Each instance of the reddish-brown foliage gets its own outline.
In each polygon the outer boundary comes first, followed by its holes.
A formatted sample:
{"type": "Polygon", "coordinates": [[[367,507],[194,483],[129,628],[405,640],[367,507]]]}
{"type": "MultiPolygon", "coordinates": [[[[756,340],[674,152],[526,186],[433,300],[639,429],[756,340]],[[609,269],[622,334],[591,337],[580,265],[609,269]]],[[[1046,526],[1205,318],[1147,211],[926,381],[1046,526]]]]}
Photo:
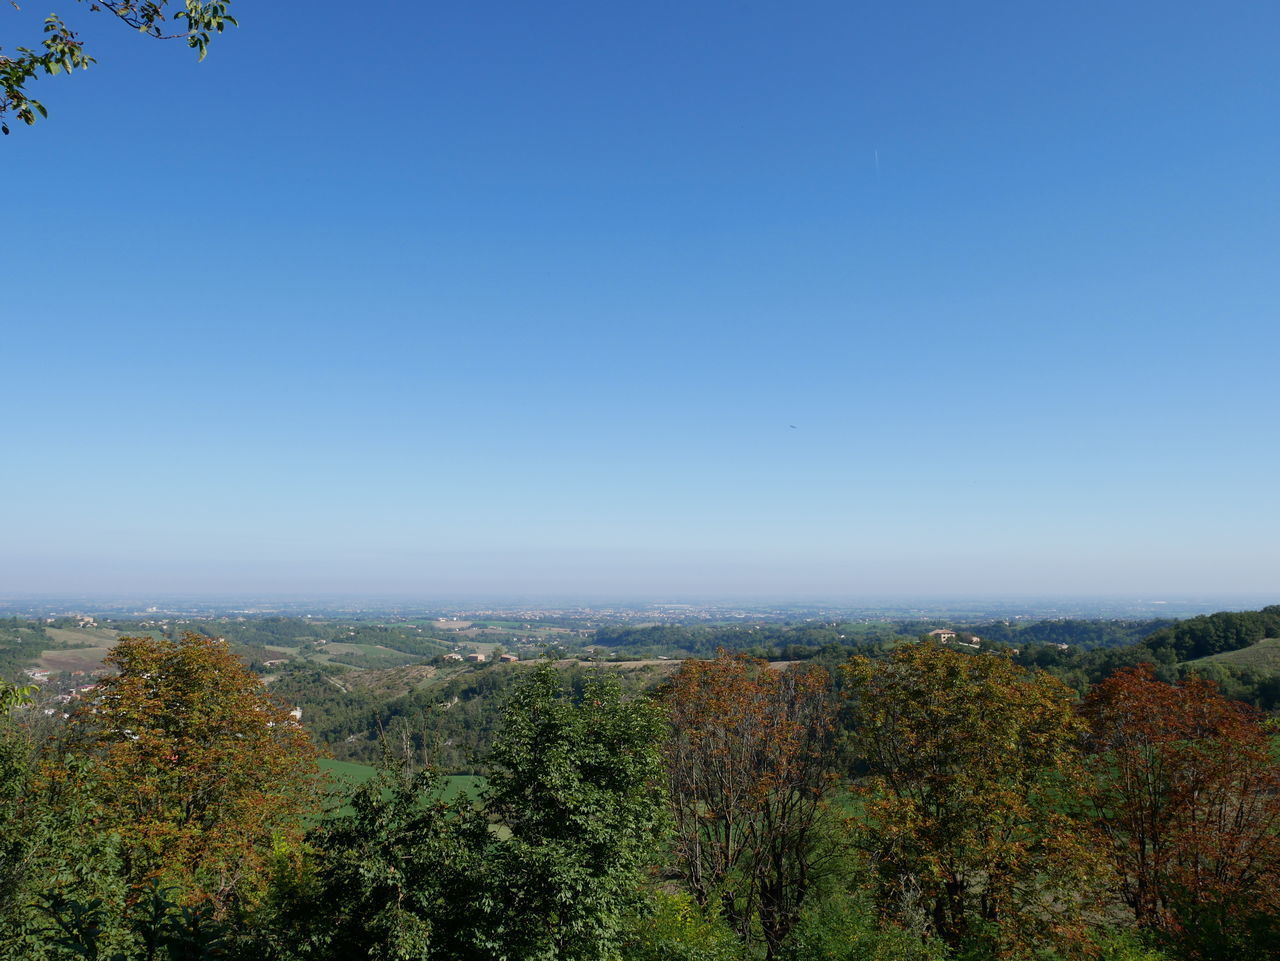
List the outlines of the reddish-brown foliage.
{"type": "Polygon", "coordinates": [[[1194,678],[1172,686],[1158,681],[1148,664],[1119,671],[1093,689],[1082,710],[1090,726],[1098,820],[1111,842],[1110,850],[1120,876],[1122,896],[1140,924],[1170,933],[1196,956],[1243,957],[1260,938],[1275,940],[1274,919],[1280,916],[1280,778],[1267,725],[1256,709],[1221,697],[1214,683],[1194,678]]]}
{"type": "Polygon", "coordinates": [[[822,670],[773,670],[763,661],[723,654],[712,661],[686,660],[674,680],[669,696],[671,735],[667,750],[678,868],[701,904],[718,900],[743,941],[752,941],[757,923],[771,956],[797,921],[803,900],[831,852],[822,842],[823,801],[832,784],[832,738],[836,708],[828,675],[822,670]]]}
{"type": "Polygon", "coordinates": [[[268,696],[257,677],[220,641],[190,634],[177,643],[145,637],[123,637],[107,658],[120,672],[101,681],[70,718],[71,749],[96,759],[95,788],[109,825],[122,836],[128,876],[136,884],[154,876],[179,885],[191,896],[210,896],[219,904],[258,875],[276,840],[300,837],[300,817],[316,800],[316,752],[305,732],[287,710],[268,696]]]}

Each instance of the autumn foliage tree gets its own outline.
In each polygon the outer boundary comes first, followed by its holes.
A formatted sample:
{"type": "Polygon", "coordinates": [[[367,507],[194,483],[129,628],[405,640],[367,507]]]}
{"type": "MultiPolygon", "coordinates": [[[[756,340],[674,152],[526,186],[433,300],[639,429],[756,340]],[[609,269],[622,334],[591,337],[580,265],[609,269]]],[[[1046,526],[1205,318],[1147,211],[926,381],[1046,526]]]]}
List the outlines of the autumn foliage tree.
{"type": "Polygon", "coordinates": [[[774,670],[761,660],[722,654],[713,661],[686,660],[675,677],[668,696],[670,726],[667,759],[674,819],[677,869],[700,904],[720,907],[744,943],[763,939],[768,957],[774,955],[798,920],[803,903],[832,851],[822,843],[825,800],[833,786],[835,705],[829,676],[822,670],[774,670]]]}
{"type": "MultiPolygon", "coordinates": [[[[301,836],[300,816],[312,807],[317,795],[316,751],[298,722],[266,693],[259,680],[220,640],[189,634],[177,642],[146,637],[123,637],[106,659],[119,673],[103,679],[75,710],[68,721],[68,751],[94,761],[94,784],[106,826],[121,837],[126,877],[135,886],[156,878],[195,897],[208,896],[218,906],[255,883],[276,842],[301,836]]],[[[66,776],[65,770],[51,765],[50,777],[66,776]]]]}
{"type": "Polygon", "coordinates": [[[856,657],[845,669],[852,706],[852,730],[865,775],[856,790],[865,806],[860,836],[875,872],[878,902],[890,919],[953,948],[979,946],[1002,957],[1018,957],[1047,944],[1064,953],[1082,941],[1094,868],[1087,826],[1072,811],[1082,731],[1068,688],[1047,674],[1028,672],[1000,655],[960,652],[926,642],[902,646],[882,661],[856,657]]]}
{"type": "Polygon", "coordinates": [[[1160,932],[1191,957],[1228,959],[1275,958],[1280,953],[1280,781],[1269,725],[1255,708],[1222,698],[1213,682],[1192,678],[1176,685],[1159,682],[1148,664],[1117,672],[1090,691],[1082,710],[1089,724],[1094,805],[1119,877],[1121,895],[1140,925],[1160,932]]]}

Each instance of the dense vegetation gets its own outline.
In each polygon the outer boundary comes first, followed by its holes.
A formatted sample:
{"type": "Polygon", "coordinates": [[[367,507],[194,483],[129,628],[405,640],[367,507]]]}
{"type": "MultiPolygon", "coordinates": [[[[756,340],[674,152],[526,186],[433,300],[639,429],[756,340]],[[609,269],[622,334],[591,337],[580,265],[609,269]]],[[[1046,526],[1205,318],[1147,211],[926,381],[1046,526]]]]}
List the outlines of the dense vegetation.
{"type": "MultiPolygon", "coordinates": [[[[439,673],[406,693],[388,697],[379,688],[358,686],[359,679],[332,669],[301,668],[285,672],[271,684],[273,694],[301,707],[307,728],[340,759],[372,762],[378,758],[383,740],[410,746],[416,755],[428,757],[446,773],[469,773],[477,771],[494,738],[501,715],[500,706],[528,668],[489,664],[478,669],[463,668],[439,673]]],[[[621,673],[620,682],[629,693],[656,686],[661,675],[651,668],[621,673]]],[[[580,692],[590,677],[599,673],[599,667],[574,663],[561,672],[566,689],[580,692]]]]}
{"type": "Polygon", "coordinates": [[[757,656],[786,659],[811,655],[815,650],[830,646],[873,645],[907,639],[914,636],[903,627],[887,622],[857,623],[830,622],[797,624],[667,625],[642,627],[610,626],[597,629],[593,642],[597,647],[642,656],[677,653],[695,656],[713,656],[720,649],[748,652],[757,656]]]}
{"type": "Polygon", "coordinates": [[[1244,648],[1268,637],[1280,637],[1280,605],[1273,605],[1256,612],[1223,612],[1195,617],[1166,627],[1146,638],[1144,644],[1156,652],[1170,650],[1180,662],[1244,648]]]}
{"type": "Polygon", "coordinates": [[[790,666],[729,653],[653,671],[511,666],[461,670],[372,705],[337,667],[285,671],[275,689],[309,705],[312,726],[332,739],[381,730],[382,773],[318,811],[318,784],[305,733],[225,644],[202,636],[124,639],[110,656],[115,669],[63,719],[30,705],[34,689],[4,688],[0,709],[0,959],[336,961],[340,958],[631,961],[1102,959],[1214,961],[1273,958],[1280,949],[1280,778],[1267,721],[1257,709],[1227,699],[1173,656],[1272,632],[1273,609],[1237,619],[1215,615],[1182,631],[1159,628],[1137,645],[1065,653],[1052,672],[1018,662],[1038,655],[1028,643],[1018,653],[916,642],[826,643],[790,666]],[[443,757],[487,775],[478,798],[447,794],[424,760],[443,757]],[[1115,666],[1081,698],[1054,673],[1078,676],[1115,666]]]}
{"type": "MultiPolygon", "coordinates": [[[[669,664],[624,672],[628,690],[654,689],[666,679],[682,654],[711,658],[719,650],[748,653],[771,661],[808,661],[833,671],[837,688],[845,683],[836,668],[852,655],[879,656],[944,624],[936,621],[810,621],[583,628],[581,620],[447,622],[428,618],[235,616],[150,622],[146,632],[174,640],[187,630],[227,639],[231,649],[257,672],[270,678],[277,697],[303,709],[303,722],[313,737],[338,758],[369,763],[378,758],[381,738],[409,744],[421,755],[431,755],[445,772],[476,772],[495,735],[498,706],[515,677],[490,665],[450,665],[440,657],[450,649],[475,650],[475,641],[510,644],[530,659],[541,649],[610,663],[649,657],[669,664]],[[402,682],[396,669],[410,668],[402,682]]],[[[1049,672],[1079,693],[1126,666],[1150,661],[1163,681],[1174,681],[1194,675],[1215,680],[1228,696],[1272,711],[1280,706],[1280,652],[1258,641],[1280,633],[1276,607],[1256,612],[1223,612],[1182,621],[1049,619],[977,621],[957,628],[963,641],[979,637],[982,650],[1011,652],[1018,664],[1049,672]]],[[[47,624],[13,619],[0,621],[0,676],[15,682],[45,652],[69,646],[45,628],[76,628],[74,618],[47,624]]],[[[137,622],[111,621],[98,634],[139,633],[137,622]]],[[[61,673],[51,685],[63,691],[82,681],[61,673]]]]}
{"type": "Polygon", "coordinates": [[[1194,676],[1216,681],[1228,696],[1271,711],[1280,706],[1280,666],[1262,658],[1224,658],[1225,654],[1253,649],[1264,639],[1280,636],[1280,606],[1271,606],[1255,612],[1220,612],[1163,625],[1133,644],[1085,650],[1069,645],[1034,643],[1020,648],[1015,658],[1020,664],[1041,668],[1057,676],[1080,693],[1121,669],[1143,663],[1153,664],[1158,677],[1169,682],[1194,676]]]}
{"type": "MultiPolygon", "coordinates": [[[[409,691],[384,691],[369,675],[343,674],[335,664],[292,664],[284,668],[271,687],[278,696],[303,708],[306,728],[338,758],[370,762],[378,756],[380,738],[387,737],[434,757],[445,772],[475,772],[496,731],[497,705],[517,678],[517,670],[488,666],[445,669],[418,679],[409,691]]],[[[1118,670],[1145,662],[1155,664],[1159,678],[1172,682],[1194,675],[1215,680],[1230,697],[1270,710],[1280,706],[1280,650],[1272,658],[1261,656],[1269,648],[1255,644],[1207,659],[1182,660],[1169,638],[1180,638],[1184,654],[1206,648],[1200,639],[1210,630],[1240,641],[1280,633],[1271,608],[1262,612],[1220,613],[1177,623],[1164,620],[1052,620],[978,623],[960,631],[962,639],[980,638],[981,650],[1009,653],[1020,666],[1047,671],[1080,694],[1118,670]]],[[[828,668],[838,689],[845,683],[837,667],[855,655],[880,656],[938,626],[932,621],[901,622],[699,625],[600,628],[583,646],[610,661],[646,656],[669,658],[670,664],[625,670],[623,683],[631,692],[659,687],[678,664],[670,655],[688,651],[709,658],[721,649],[775,661],[803,661],[828,668]]],[[[570,677],[580,676],[587,668],[570,668],[570,677]]]]}
{"type": "MultiPolygon", "coordinates": [[[[914,639],[932,629],[950,626],[945,622],[929,620],[901,621],[840,621],[785,623],[665,625],[640,627],[610,626],[597,629],[592,643],[599,648],[643,656],[677,653],[711,657],[720,649],[746,652],[769,659],[790,660],[805,658],[824,648],[879,650],[901,641],[914,639]]],[[[1132,645],[1175,623],[1168,620],[1101,620],[1055,619],[1031,622],[985,621],[966,626],[965,632],[992,643],[1015,647],[1030,644],[1066,644],[1082,650],[1132,645]]]]}
{"type": "Polygon", "coordinates": [[[46,633],[43,625],[14,618],[0,620],[0,680],[7,677],[16,679],[22,669],[34,665],[42,651],[58,645],[46,633]]]}

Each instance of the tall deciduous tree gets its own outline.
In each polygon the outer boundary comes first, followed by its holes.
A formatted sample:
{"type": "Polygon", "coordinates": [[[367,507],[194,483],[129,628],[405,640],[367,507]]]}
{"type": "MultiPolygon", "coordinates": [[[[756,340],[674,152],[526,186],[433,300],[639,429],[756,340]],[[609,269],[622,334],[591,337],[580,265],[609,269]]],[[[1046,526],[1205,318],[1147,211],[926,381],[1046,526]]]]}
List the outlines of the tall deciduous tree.
{"type": "Polygon", "coordinates": [[[1091,762],[1095,777],[1094,804],[1118,873],[1121,894],[1139,924],[1163,932],[1194,958],[1272,958],[1280,954],[1280,782],[1269,726],[1257,710],[1222,697],[1213,683],[1195,678],[1173,685],[1157,681],[1149,664],[1117,672],[1090,692],[1082,709],[1091,727],[1091,762]]]}
{"type": "Polygon", "coordinates": [[[823,842],[824,802],[832,786],[835,703],[828,674],[820,670],[776,670],[759,660],[722,654],[713,661],[686,660],[674,679],[668,698],[671,732],[666,753],[676,833],[677,868],[701,905],[718,903],[744,943],[763,937],[768,955],[773,956],[797,921],[805,898],[832,852],[823,842]]]}
{"type": "Polygon", "coordinates": [[[69,718],[68,748],[96,760],[95,785],[109,823],[122,837],[127,876],[132,884],[158,877],[221,903],[258,875],[276,839],[301,836],[300,816],[312,807],[316,797],[316,751],[298,722],[267,694],[260,681],[221,641],[190,634],[176,642],[145,637],[123,637],[106,659],[120,672],[101,681],[69,718]]]}
{"type": "Polygon", "coordinates": [[[1070,813],[1071,791],[1080,770],[1078,748],[1083,726],[1075,715],[1070,691],[1053,677],[1020,669],[1003,656],[954,651],[927,642],[902,646],[884,661],[856,658],[845,668],[853,704],[853,734],[867,774],[858,791],[865,803],[864,843],[876,870],[881,907],[900,922],[954,946],[983,941],[1000,954],[1017,954],[1040,942],[1064,947],[1083,938],[1088,880],[1096,866],[1084,824],[1070,813]]]}

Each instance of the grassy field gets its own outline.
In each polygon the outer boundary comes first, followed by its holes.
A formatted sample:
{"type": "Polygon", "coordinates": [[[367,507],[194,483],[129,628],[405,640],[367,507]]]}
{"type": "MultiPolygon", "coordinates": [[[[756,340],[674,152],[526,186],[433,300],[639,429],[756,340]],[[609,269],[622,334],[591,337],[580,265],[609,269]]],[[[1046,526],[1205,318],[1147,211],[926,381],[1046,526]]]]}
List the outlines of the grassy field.
{"type": "Polygon", "coordinates": [[[1246,668],[1264,672],[1280,672],[1280,638],[1268,638],[1241,649],[1212,655],[1187,662],[1188,665],[1217,664],[1233,668],[1246,668]]]}
{"type": "MultiPolygon", "coordinates": [[[[331,778],[336,788],[348,790],[370,780],[377,772],[372,766],[356,763],[323,758],[319,763],[321,770],[331,778]]],[[[446,800],[452,800],[465,791],[474,799],[485,785],[484,778],[476,775],[449,775],[441,778],[441,797],[446,800]]]]}
{"type": "Polygon", "coordinates": [[[49,650],[42,652],[38,667],[56,672],[67,671],[91,670],[103,667],[102,660],[110,648],[114,646],[119,636],[115,631],[99,629],[72,629],[46,628],[46,633],[57,643],[72,646],[71,650],[49,650]]]}
{"type": "Polygon", "coordinates": [[[109,646],[115,643],[119,635],[116,631],[94,628],[50,628],[45,628],[45,633],[57,643],[69,646],[85,646],[96,647],[109,646]]]}

